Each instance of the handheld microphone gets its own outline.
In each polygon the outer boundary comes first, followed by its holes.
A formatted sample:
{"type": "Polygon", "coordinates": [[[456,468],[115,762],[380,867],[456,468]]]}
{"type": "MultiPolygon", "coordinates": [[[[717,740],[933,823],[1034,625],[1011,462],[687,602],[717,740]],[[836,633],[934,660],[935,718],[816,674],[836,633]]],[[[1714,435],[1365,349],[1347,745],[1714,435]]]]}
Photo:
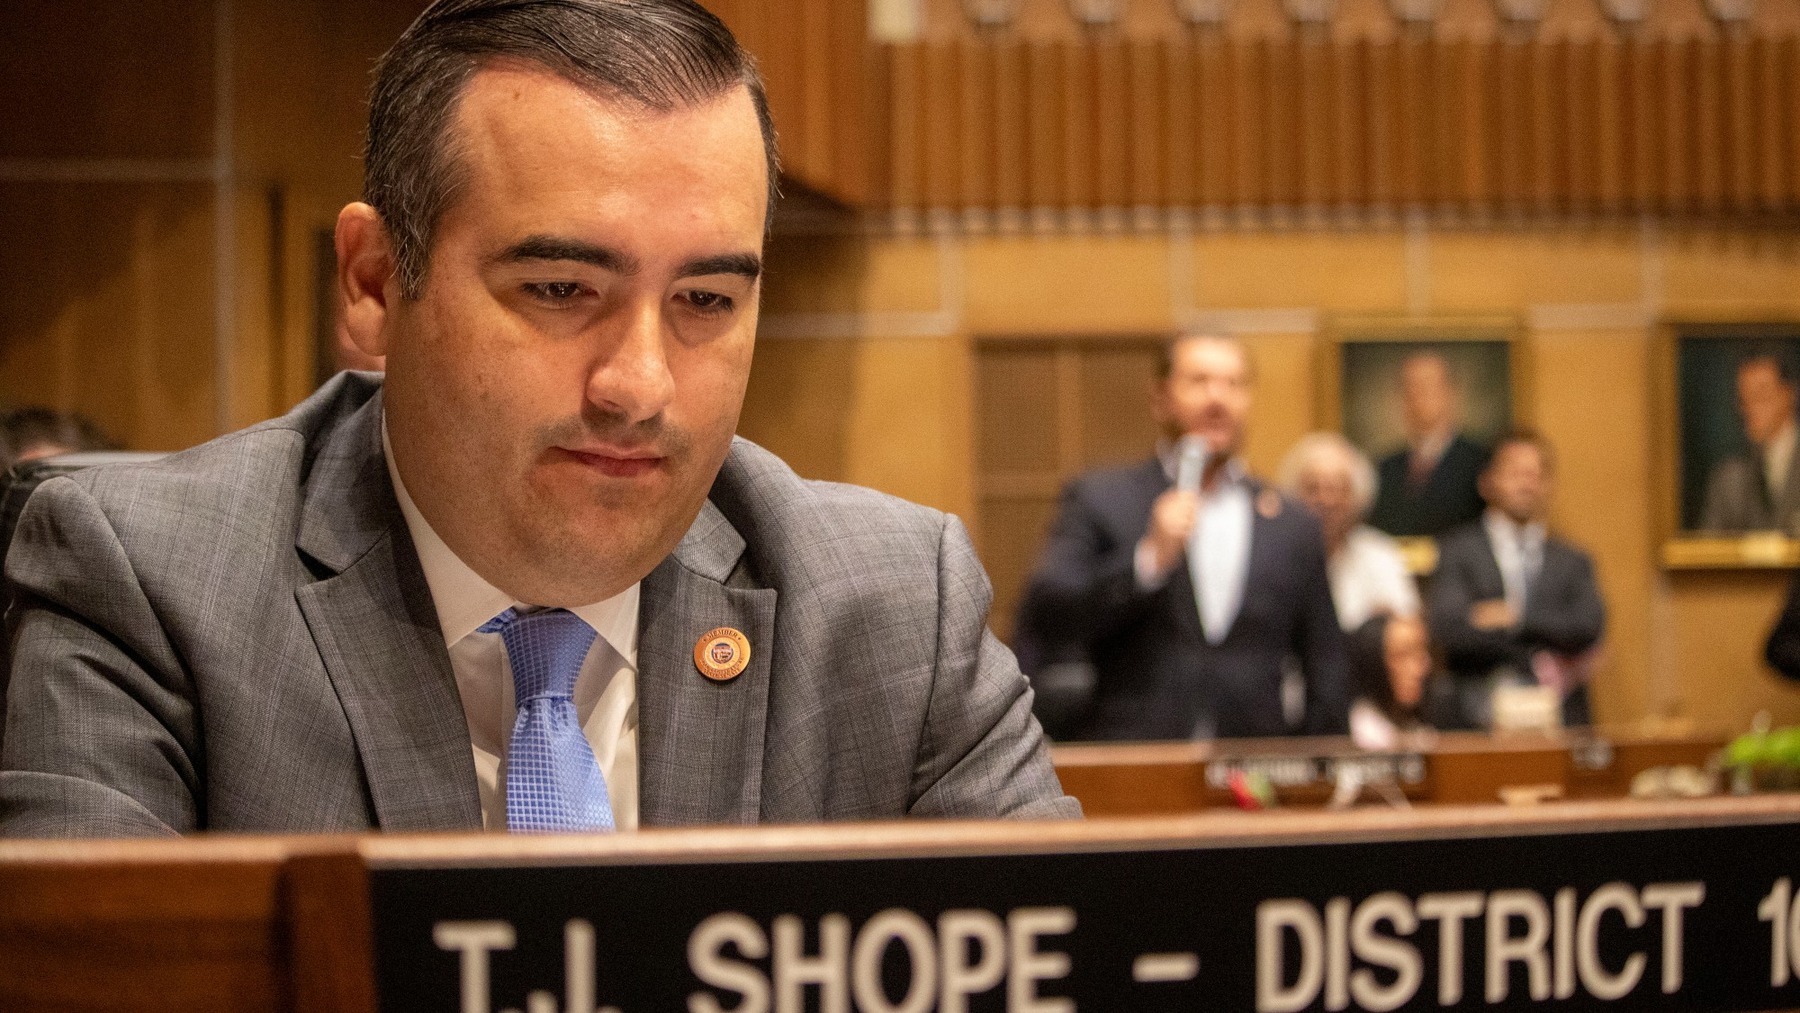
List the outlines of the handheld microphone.
{"type": "Polygon", "coordinates": [[[1208,455],[1208,451],[1204,438],[1191,434],[1182,437],[1178,444],[1178,461],[1176,471],[1176,487],[1182,491],[1199,493],[1208,455]]]}

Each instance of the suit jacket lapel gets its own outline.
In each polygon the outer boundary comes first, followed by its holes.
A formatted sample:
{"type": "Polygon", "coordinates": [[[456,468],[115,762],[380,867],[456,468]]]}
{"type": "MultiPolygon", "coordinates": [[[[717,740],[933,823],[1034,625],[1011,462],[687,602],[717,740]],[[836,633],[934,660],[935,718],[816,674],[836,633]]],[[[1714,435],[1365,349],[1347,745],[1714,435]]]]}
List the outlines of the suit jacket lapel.
{"type": "Polygon", "coordinates": [[[1172,572],[1164,588],[1176,623],[1193,643],[1207,645],[1204,628],[1200,620],[1198,590],[1192,579],[1188,556],[1184,553],[1172,572]]]}
{"type": "Polygon", "coordinates": [[[481,812],[467,724],[431,597],[388,477],[380,439],[381,399],[378,394],[354,414],[322,447],[308,480],[297,547],[329,573],[324,579],[299,589],[295,595],[352,729],[378,825],[387,830],[480,829],[481,812]]]}
{"type": "Polygon", "coordinates": [[[1234,630],[1252,603],[1251,588],[1272,586],[1274,579],[1269,571],[1276,561],[1269,543],[1273,530],[1270,524],[1289,506],[1284,500],[1276,499],[1278,507],[1273,516],[1265,516],[1263,499],[1265,495],[1273,495],[1273,491],[1255,480],[1247,480],[1251,499],[1251,516],[1248,553],[1244,584],[1240,594],[1239,607],[1231,625],[1234,630]]]}
{"type": "Polygon", "coordinates": [[[745,545],[744,539],[709,501],[676,551],[642,582],[638,653],[640,821],[643,825],[756,822],[760,816],[765,728],[775,642],[776,590],[728,585],[745,545]],[[746,671],[724,683],[703,676],[694,662],[695,646],[709,630],[730,626],[747,636],[751,650],[746,671]]]}
{"type": "Polygon", "coordinates": [[[1481,594],[1477,600],[1490,600],[1504,598],[1505,594],[1504,577],[1500,567],[1492,535],[1484,522],[1480,527],[1480,544],[1485,551],[1477,554],[1478,558],[1477,563],[1481,571],[1481,594]]]}

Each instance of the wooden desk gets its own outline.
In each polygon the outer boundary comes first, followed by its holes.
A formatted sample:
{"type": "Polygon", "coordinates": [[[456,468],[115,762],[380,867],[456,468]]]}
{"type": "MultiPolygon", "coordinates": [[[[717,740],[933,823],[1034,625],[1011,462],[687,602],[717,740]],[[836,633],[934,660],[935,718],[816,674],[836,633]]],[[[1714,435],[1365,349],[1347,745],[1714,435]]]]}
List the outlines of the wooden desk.
{"type": "MultiPolygon", "coordinates": [[[[788,889],[753,902],[766,911],[794,911],[814,920],[845,909],[865,928],[872,914],[831,891],[838,863],[866,866],[888,860],[945,860],[942,876],[876,879],[880,903],[918,903],[925,913],[967,905],[962,889],[1022,890],[1040,903],[1066,893],[1123,895],[1129,924],[1154,923],[1203,949],[1222,932],[1236,933],[1238,950],[1250,945],[1249,910],[1197,906],[1187,894],[1274,890],[1321,907],[1337,892],[1357,903],[1419,885],[1357,882],[1370,869],[1408,869],[1419,846],[1449,851],[1459,888],[1554,893],[1562,875],[1587,899],[1603,881],[1628,879],[1636,890],[1658,878],[1707,876],[1706,887],[1753,946],[1739,944],[1738,978],[1758,990],[1768,973],[1767,932],[1734,898],[1764,892],[1788,851],[1765,846],[1800,831],[1800,795],[1670,802],[1596,801],[1519,811],[1495,806],[1250,814],[1228,811],[1156,818],[1056,823],[930,823],[661,831],[605,836],[517,837],[491,834],[77,842],[0,841],[0,1010],[292,1010],[296,1013],[374,1013],[376,1002],[370,883],[383,870],[509,870],[591,878],[659,868],[698,882],[700,896],[765,875],[770,863],[804,863],[786,871],[788,889]],[[1088,868],[1128,870],[1096,880],[1030,874],[1074,859],[1088,868]],[[1695,833],[1741,835],[1755,848],[1666,846],[1695,833]],[[1183,861],[1214,874],[1144,879],[1143,868],[1183,861]],[[1459,856],[1531,851],[1528,872],[1459,856]],[[1621,840],[1638,843],[1625,872],[1607,867],[1621,840]],[[1686,868],[1647,871],[1644,854],[1663,855],[1686,868]],[[1578,871],[1544,870],[1544,848],[1578,871]],[[1147,909],[1175,904],[1179,925],[1147,909]],[[1587,834],[1623,834],[1589,846],[1587,834]],[[1246,862],[1259,863],[1251,874],[1231,875],[1246,862]],[[1324,861],[1295,857],[1321,847],[1324,861]]],[[[677,941],[692,928],[679,904],[692,896],[611,912],[625,925],[674,918],[677,941]]],[[[1209,972],[1242,985],[1250,971],[1207,956],[1209,972]]],[[[659,973],[680,978],[691,955],[676,946],[659,973]]],[[[1647,950],[1666,935],[1653,924],[1627,941],[1647,950]]],[[[480,917],[480,898],[451,891],[448,900],[480,917]]],[[[1697,980],[1714,955],[1695,953],[1688,966],[1697,980]]],[[[455,959],[431,947],[424,944],[455,980],[455,959]]],[[[1695,921],[1695,949],[1714,943],[1695,921]]],[[[1038,965],[1047,979],[1060,977],[1052,965],[1038,965]]]]}
{"type": "Polygon", "coordinates": [[[1370,754],[1356,748],[1347,738],[1301,738],[1152,743],[1073,743],[1056,745],[1051,752],[1066,791],[1080,799],[1090,817],[1182,813],[1235,804],[1223,775],[1234,766],[1268,773],[1284,805],[1322,805],[1331,796],[1336,765],[1350,763],[1392,772],[1399,790],[1416,804],[1473,804],[1498,802],[1503,787],[1553,785],[1568,799],[1622,798],[1628,795],[1631,780],[1646,768],[1684,764],[1701,766],[1728,741],[1723,735],[1653,736],[1625,733],[1562,732],[1553,735],[1453,733],[1435,735],[1428,745],[1391,754],[1370,754]]]}

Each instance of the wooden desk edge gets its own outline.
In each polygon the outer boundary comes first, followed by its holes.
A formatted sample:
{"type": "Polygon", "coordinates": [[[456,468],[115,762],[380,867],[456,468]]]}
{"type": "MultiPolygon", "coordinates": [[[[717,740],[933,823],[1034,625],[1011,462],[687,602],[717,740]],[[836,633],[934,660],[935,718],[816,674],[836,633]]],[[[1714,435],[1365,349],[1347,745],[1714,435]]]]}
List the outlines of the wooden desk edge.
{"type": "Polygon", "coordinates": [[[613,835],[391,834],[260,837],[200,836],[177,840],[0,841],[0,866],[165,865],[173,863],[280,864],[297,859],[353,855],[371,868],[463,864],[627,864],[849,859],[906,856],[1046,853],[1149,849],[1273,846],[1336,842],[1528,835],[1701,826],[1800,822],[1800,793],[1684,800],[1596,800],[1514,808],[1495,805],[1434,807],[1405,810],[1374,808],[1343,811],[1210,812],[1190,815],[1092,819],[1083,821],[903,821],[876,823],[648,830],[613,835]]]}

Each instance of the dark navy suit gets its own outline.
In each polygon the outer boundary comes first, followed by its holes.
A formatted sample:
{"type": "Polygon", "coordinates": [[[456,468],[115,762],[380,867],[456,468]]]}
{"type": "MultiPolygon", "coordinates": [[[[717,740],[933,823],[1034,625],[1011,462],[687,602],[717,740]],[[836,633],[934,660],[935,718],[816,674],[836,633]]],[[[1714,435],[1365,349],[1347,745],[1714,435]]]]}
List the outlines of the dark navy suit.
{"type": "Polygon", "coordinates": [[[1781,613],[1765,644],[1765,659],[1778,673],[1790,680],[1800,680],[1800,573],[1797,573],[1792,581],[1781,613]]]}
{"type": "Polygon", "coordinates": [[[1411,450],[1403,449],[1382,459],[1378,465],[1379,481],[1378,496],[1368,518],[1369,524],[1393,536],[1438,536],[1461,524],[1479,518],[1485,506],[1478,490],[1479,477],[1488,462],[1489,450],[1459,435],[1452,439],[1426,479],[1416,487],[1409,482],[1411,450]]]}
{"type": "Polygon", "coordinates": [[[1203,638],[1194,589],[1185,558],[1159,589],[1140,589],[1134,573],[1134,549],[1147,530],[1153,502],[1171,483],[1157,460],[1138,465],[1089,473],[1067,486],[1045,552],[1028,588],[1021,613],[1022,634],[1043,645],[1047,654],[1066,657],[1071,647],[1084,651],[1096,671],[1093,699],[1069,737],[1091,739],[1182,739],[1209,721],[1219,737],[1343,733],[1347,719],[1347,650],[1331,603],[1320,525],[1306,509],[1251,482],[1252,522],[1246,581],[1238,616],[1219,645],[1203,638]],[[1284,660],[1296,659],[1306,686],[1305,721],[1297,730],[1286,723],[1281,700],[1284,660]]]}

